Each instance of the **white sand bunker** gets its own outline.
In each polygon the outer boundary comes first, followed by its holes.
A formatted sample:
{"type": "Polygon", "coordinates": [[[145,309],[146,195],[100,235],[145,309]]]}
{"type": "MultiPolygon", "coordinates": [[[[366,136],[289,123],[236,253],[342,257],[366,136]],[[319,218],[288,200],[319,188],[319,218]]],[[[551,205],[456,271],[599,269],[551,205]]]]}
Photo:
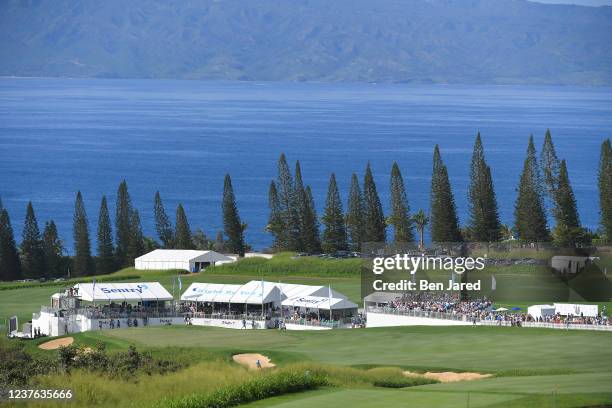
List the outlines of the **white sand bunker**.
{"type": "Polygon", "coordinates": [[[246,353],[244,354],[239,354],[233,355],[233,360],[249,369],[258,369],[257,364],[257,360],[259,360],[261,368],[270,368],[275,367],[275,364],[271,363],[270,359],[262,354],[254,353],[246,353]]]}
{"type": "Polygon", "coordinates": [[[71,345],[74,341],[73,337],[67,337],[58,339],[48,341],[37,346],[41,349],[46,350],[55,350],[59,348],[59,347],[71,345]]]}
{"type": "Polygon", "coordinates": [[[469,381],[478,380],[491,377],[491,374],[485,374],[470,372],[433,372],[419,373],[407,371],[404,371],[404,375],[409,376],[414,376],[423,377],[431,379],[437,380],[443,383],[463,381],[469,381]]]}

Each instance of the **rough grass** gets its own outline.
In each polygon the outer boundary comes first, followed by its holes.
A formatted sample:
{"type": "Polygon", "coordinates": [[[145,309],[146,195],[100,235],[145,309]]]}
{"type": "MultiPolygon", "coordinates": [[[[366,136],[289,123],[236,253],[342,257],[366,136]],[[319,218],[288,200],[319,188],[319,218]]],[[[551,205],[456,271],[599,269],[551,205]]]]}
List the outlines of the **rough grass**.
{"type": "Polygon", "coordinates": [[[327,259],[314,256],[304,257],[293,259],[294,253],[284,252],[275,255],[272,259],[256,258],[248,258],[242,259],[235,263],[221,265],[207,268],[207,273],[218,274],[240,275],[287,276],[324,277],[359,277],[363,264],[363,260],[359,258],[339,259],[327,259]]]}
{"type": "MultiPolygon", "coordinates": [[[[75,399],[75,406],[84,407],[150,407],[158,400],[171,396],[180,396],[206,392],[211,393],[216,390],[250,380],[254,375],[239,367],[222,360],[217,360],[198,363],[180,371],[164,375],[139,376],[130,381],[105,377],[82,370],[75,371],[71,374],[42,376],[36,379],[33,386],[42,389],[60,389],[69,387],[74,391],[75,399]]],[[[47,401],[39,405],[46,407],[56,407],[65,406],[65,403],[47,401]]],[[[28,406],[39,406],[36,404],[28,404],[28,406]]]]}
{"type": "Polygon", "coordinates": [[[155,406],[161,408],[225,408],[280,395],[310,390],[327,385],[327,376],[322,374],[292,367],[276,371],[260,373],[245,381],[218,388],[208,393],[198,393],[173,399],[165,398],[157,402],[155,406]]]}

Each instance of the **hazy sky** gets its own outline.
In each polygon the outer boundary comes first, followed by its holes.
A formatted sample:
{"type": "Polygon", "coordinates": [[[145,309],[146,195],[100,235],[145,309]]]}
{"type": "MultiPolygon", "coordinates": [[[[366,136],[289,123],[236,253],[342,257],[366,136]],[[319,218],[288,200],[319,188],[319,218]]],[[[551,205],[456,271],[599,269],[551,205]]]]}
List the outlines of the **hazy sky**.
{"type": "Polygon", "coordinates": [[[543,3],[566,4],[572,4],[592,6],[612,5],[612,0],[531,0],[543,3]]]}

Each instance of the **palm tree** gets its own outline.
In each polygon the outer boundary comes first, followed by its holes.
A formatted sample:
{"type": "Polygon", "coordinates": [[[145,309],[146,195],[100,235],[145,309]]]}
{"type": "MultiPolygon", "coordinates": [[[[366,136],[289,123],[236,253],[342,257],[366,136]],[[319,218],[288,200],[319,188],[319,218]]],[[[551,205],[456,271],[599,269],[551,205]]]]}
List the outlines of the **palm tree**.
{"type": "Polygon", "coordinates": [[[414,222],[419,233],[420,240],[419,247],[422,251],[424,248],[424,232],[425,228],[429,221],[429,219],[422,208],[417,213],[412,216],[412,221],[414,222]]]}

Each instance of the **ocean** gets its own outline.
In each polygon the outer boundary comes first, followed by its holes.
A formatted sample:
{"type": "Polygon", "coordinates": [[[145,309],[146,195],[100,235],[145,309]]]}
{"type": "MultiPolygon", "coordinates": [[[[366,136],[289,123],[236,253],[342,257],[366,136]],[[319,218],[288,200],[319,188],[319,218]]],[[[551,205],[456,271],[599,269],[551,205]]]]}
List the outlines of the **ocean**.
{"type": "Polygon", "coordinates": [[[0,78],[0,196],[11,217],[16,239],[20,239],[27,202],[32,200],[41,229],[47,219],[54,219],[69,252],[73,252],[72,221],[76,191],[83,192],[94,246],[100,200],[104,193],[108,197],[112,215],[118,183],[126,178],[134,207],[140,211],[145,235],[154,236],[153,197],[158,189],[172,219],[179,201],[184,205],[192,229],[201,228],[211,239],[222,228],[221,203],[224,175],[230,172],[242,220],[248,224],[246,239],[256,250],[270,246],[271,238],[264,230],[268,217],[267,194],[270,181],[276,177],[278,156],[284,151],[292,167],[299,159],[305,183],[311,186],[319,213],[323,211],[329,175],[335,172],[345,204],[351,175],[354,171],[361,178],[369,160],[385,210],[389,208],[389,177],[393,160],[400,164],[412,212],[428,206],[433,145],[439,144],[450,175],[461,222],[467,222],[467,193],[470,160],[475,134],[480,131],[493,177],[503,223],[512,224],[516,189],[530,133],[534,135],[539,153],[546,129],[550,127],[559,157],[566,158],[583,225],[596,229],[599,215],[597,177],[600,144],[612,134],[612,88],[535,86],[474,86],[440,85],[284,83],[148,80],[76,79],[34,79],[0,78]]]}

